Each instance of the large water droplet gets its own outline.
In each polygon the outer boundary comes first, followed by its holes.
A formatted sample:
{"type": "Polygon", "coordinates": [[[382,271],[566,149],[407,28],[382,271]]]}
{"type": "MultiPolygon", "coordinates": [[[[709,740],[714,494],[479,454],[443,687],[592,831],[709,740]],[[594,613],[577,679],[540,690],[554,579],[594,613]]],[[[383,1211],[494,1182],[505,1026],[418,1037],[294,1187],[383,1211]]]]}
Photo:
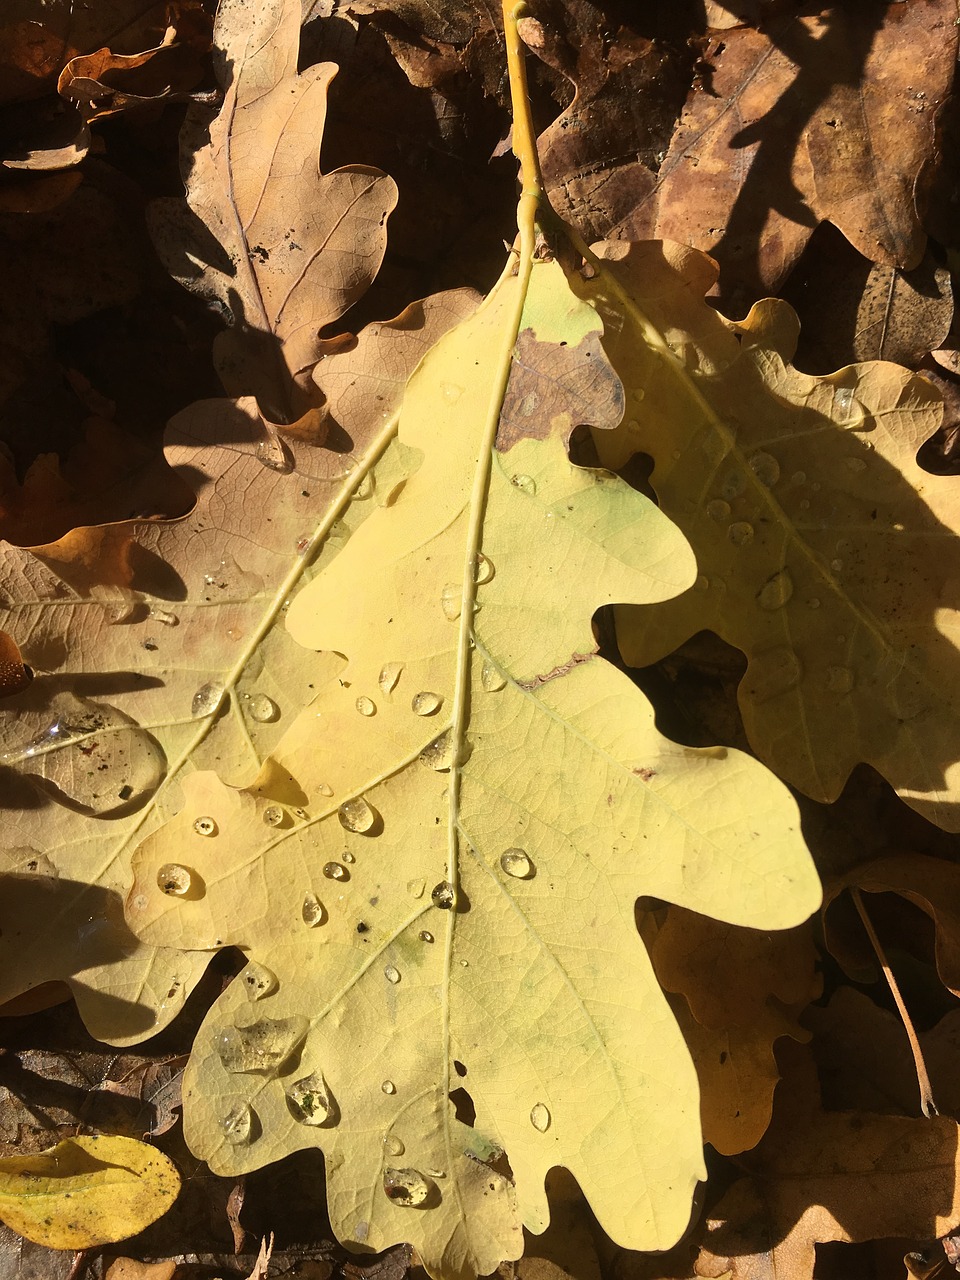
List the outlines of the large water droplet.
{"type": "Polygon", "coordinates": [[[346,867],[337,862],[330,861],[323,866],[323,874],[326,878],[338,881],[344,881],[349,879],[349,873],[346,867]]]}
{"type": "Polygon", "coordinates": [[[276,974],[269,968],[251,960],[246,966],[239,977],[250,1001],[257,1001],[273,994],[279,988],[279,981],[276,974]]]}
{"type": "Polygon", "coordinates": [[[254,1125],[254,1114],[249,1106],[245,1103],[240,1102],[235,1104],[222,1118],[220,1123],[222,1132],[227,1141],[234,1145],[240,1146],[248,1144],[252,1138],[254,1125]]]}
{"type": "Polygon", "coordinates": [[[732,523],[728,528],[727,535],[730,541],[736,546],[744,546],[749,544],[754,539],[754,528],[749,522],[740,521],[732,523]]]}
{"type": "Polygon", "coordinates": [[[802,668],[796,653],[788,646],[778,646],[758,654],[750,663],[743,686],[745,692],[755,703],[763,703],[796,687],[802,676],[802,668]]]}
{"type": "Polygon", "coordinates": [[[288,474],[294,469],[294,459],[289,449],[283,440],[271,433],[257,445],[256,457],[265,467],[282,474],[288,474]]]}
{"type": "Polygon", "coordinates": [[[833,416],[835,421],[847,429],[855,430],[862,429],[866,419],[866,412],[864,406],[854,395],[852,389],[839,387],[834,390],[833,403],[833,416]]]}
{"type": "Polygon", "coordinates": [[[308,892],[304,897],[301,910],[302,919],[307,926],[311,928],[324,922],[326,914],[325,909],[319,899],[312,892],[308,892]]]}
{"type": "Polygon", "coordinates": [[[322,783],[317,785],[317,790],[320,795],[328,798],[333,796],[334,792],[332,786],[326,783],[322,783]]]}
{"type": "Polygon", "coordinates": [[[355,861],[355,855],[349,850],[344,850],[341,856],[344,863],[353,865],[355,861]]]}
{"type": "Polygon", "coordinates": [[[480,551],[476,557],[475,581],[478,585],[482,585],[488,582],[493,578],[495,570],[492,561],[480,551]]]}
{"type": "Polygon", "coordinates": [[[751,469],[763,485],[770,487],[776,484],[780,476],[780,467],[775,457],[765,451],[759,451],[750,457],[748,461],[751,469]]]}
{"type": "Polygon", "coordinates": [[[196,818],[193,824],[193,828],[196,833],[205,837],[211,837],[218,834],[218,827],[216,822],[211,816],[203,816],[196,818]]]}
{"type": "Polygon", "coordinates": [[[391,693],[396,686],[403,670],[404,664],[399,662],[392,662],[384,665],[381,669],[378,680],[379,686],[384,695],[391,693]]]}
{"type": "Polygon", "coordinates": [[[846,694],[851,692],[855,683],[854,673],[846,666],[828,666],[826,677],[826,687],[829,692],[839,694],[846,694]]]}
{"type": "Polygon", "coordinates": [[[399,983],[401,978],[399,970],[394,965],[387,965],[384,969],[384,975],[389,982],[395,985],[399,983]]]}
{"type": "Polygon", "coordinates": [[[376,821],[376,813],[363,797],[356,797],[341,804],[338,809],[338,817],[341,824],[346,830],[356,833],[365,833],[373,827],[376,821]]]}
{"type": "Polygon", "coordinates": [[[536,481],[529,475],[521,473],[513,476],[511,480],[511,484],[529,496],[534,496],[537,491],[536,481]]]}
{"type": "Polygon", "coordinates": [[[455,621],[460,618],[462,606],[462,589],[460,585],[451,583],[444,586],[441,593],[441,608],[446,618],[451,621],[455,621]]]}
{"type": "Polygon", "coordinates": [[[302,1124],[317,1127],[336,1123],[339,1116],[339,1110],[321,1073],[315,1072],[295,1082],[286,1091],[286,1099],[288,1107],[295,1120],[302,1124]]]}
{"type": "Polygon", "coordinates": [[[210,681],[199,687],[192,697],[191,712],[194,717],[204,717],[212,714],[217,710],[224,693],[224,687],[220,682],[210,681]]]}
{"type": "Polygon", "coordinates": [[[36,785],[59,802],[99,816],[138,807],[155,792],[165,774],[165,757],[158,743],[134,721],[110,705],[95,703],[69,693],[53,698],[49,711],[51,718],[41,733],[0,754],[0,764],[9,765],[36,781],[36,785]]]}
{"type": "Polygon", "coordinates": [[[453,735],[452,730],[448,729],[428,744],[420,754],[419,759],[422,764],[434,770],[439,771],[447,770],[453,767],[455,754],[453,735]]]}
{"type": "Polygon", "coordinates": [[[487,692],[501,691],[506,685],[506,679],[490,661],[484,661],[481,668],[481,675],[480,680],[483,690],[487,692]]]}
{"type": "Polygon", "coordinates": [[[415,714],[422,716],[427,716],[436,713],[442,705],[443,700],[440,694],[427,691],[421,691],[414,696],[411,703],[411,707],[415,714]]]}
{"type": "Polygon", "coordinates": [[[356,699],[356,708],[359,713],[367,717],[373,716],[376,712],[376,706],[370,698],[364,695],[362,695],[356,699]]]}
{"type": "Polygon", "coordinates": [[[432,933],[426,930],[421,930],[418,935],[419,940],[425,943],[430,944],[435,941],[434,936],[432,933]]]}
{"type": "Polygon", "coordinates": [[[384,1170],[383,1183],[385,1193],[392,1203],[401,1207],[422,1207],[430,1197],[433,1183],[416,1169],[399,1169],[390,1167],[384,1170]]]}
{"type": "Polygon", "coordinates": [[[392,1157],[396,1157],[402,1155],[405,1150],[404,1144],[400,1138],[391,1134],[387,1134],[383,1139],[383,1146],[385,1154],[392,1157]]]}
{"type": "Polygon", "coordinates": [[[729,503],[719,499],[714,499],[707,503],[705,510],[708,516],[713,520],[719,522],[723,521],[730,515],[731,509],[729,503]]]}
{"type": "Polygon", "coordinates": [[[551,1115],[549,1110],[544,1103],[538,1102],[532,1109],[530,1113],[530,1122],[537,1131],[542,1133],[547,1131],[551,1122],[551,1115]]]}
{"type": "Polygon", "coordinates": [[[381,1087],[382,1092],[387,1095],[392,1095],[396,1093],[396,1087],[393,1081],[387,1079],[382,1082],[381,1087]]]}
{"type": "Polygon", "coordinates": [[[425,881],[422,879],[412,879],[407,882],[407,891],[415,898],[419,899],[423,894],[425,890],[425,881]]]}
{"type": "Polygon", "coordinates": [[[524,849],[516,848],[510,848],[503,853],[500,858],[500,865],[503,871],[511,877],[525,879],[531,877],[534,869],[531,861],[524,849]]]}
{"type": "Polygon", "coordinates": [[[225,1070],[232,1072],[275,1075],[306,1037],[309,1025],[306,1017],[296,1015],[282,1019],[263,1018],[249,1025],[226,1027],[217,1038],[216,1049],[225,1070]]]}
{"type": "Polygon", "coordinates": [[[247,711],[252,719],[259,723],[272,722],[279,718],[279,707],[270,697],[264,694],[255,694],[250,697],[246,704],[247,711]]]}
{"type": "Polygon", "coordinates": [[[773,611],[782,607],[791,599],[793,592],[793,583],[791,575],[787,569],[783,569],[769,578],[763,585],[758,595],[758,602],[764,610],[773,611]]]}
{"type": "Polygon", "coordinates": [[[168,896],[187,897],[195,887],[195,873],[189,868],[181,864],[173,863],[167,863],[160,867],[157,874],[157,884],[161,891],[168,896]]]}
{"type": "Polygon", "coordinates": [[[436,885],[432,891],[431,895],[431,899],[435,907],[444,910],[449,910],[454,907],[456,900],[456,895],[453,885],[447,881],[443,881],[436,885]]]}
{"type": "Polygon", "coordinates": [[[161,608],[151,607],[149,610],[148,617],[162,625],[173,627],[179,625],[179,617],[174,613],[161,608]]]}
{"type": "Polygon", "coordinates": [[[283,809],[276,805],[269,805],[264,809],[262,817],[265,824],[271,827],[278,827],[283,824],[285,815],[283,809]]]}

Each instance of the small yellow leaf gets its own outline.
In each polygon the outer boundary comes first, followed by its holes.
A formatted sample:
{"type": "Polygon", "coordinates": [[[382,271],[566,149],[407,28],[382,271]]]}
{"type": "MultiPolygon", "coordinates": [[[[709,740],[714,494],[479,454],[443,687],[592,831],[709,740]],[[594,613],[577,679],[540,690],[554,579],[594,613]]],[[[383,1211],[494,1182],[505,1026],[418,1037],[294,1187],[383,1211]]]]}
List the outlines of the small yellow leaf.
{"type": "Polygon", "coordinates": [[[66,1140],[41,1153],[0,1158],[0,1219],[27,1239],[50,1248],[76,1250],[94,1247],[132,1237],[154,1222],[171,1207],[180,1191],[180,1177],[174,1164],[167,1156],[145,1143],[119,1136],[84,1136],[66,1140]]]}

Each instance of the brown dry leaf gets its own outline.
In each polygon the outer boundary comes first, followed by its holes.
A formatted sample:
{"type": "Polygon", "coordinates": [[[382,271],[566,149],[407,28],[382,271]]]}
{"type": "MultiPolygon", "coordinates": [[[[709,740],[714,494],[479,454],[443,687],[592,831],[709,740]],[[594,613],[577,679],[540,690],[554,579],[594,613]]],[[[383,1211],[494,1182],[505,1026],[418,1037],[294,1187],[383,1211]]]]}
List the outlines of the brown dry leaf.
{"type": "Polygon", "coordinates": [[[125,1257],[117,1257],[108,1266],[105,1275],[105,1280],[172,1280],[178,1265],[175,1259],[171,1259],[149,1263],[125,1257]]]}
{"type": "Polygon", "coordinates": [[[386,238],[385,224],[398,196],[393,180],[369,166],[352,165],[322,176],[318,166],[328,87],[337,70],[330,62],[296,74],[301,10],[294,0],[251,8],[242,0],[224,0],[217,13],[215,69],[226,96],[215,119],[203,108],[191,107],[181,140],[188,203],[166,200],[155,203],[152,227],[157,249],[179,282],[216,302],[233,326],[214,341],[214,360],[229,395],[255,394],[266,417],[275,423],[295,423],[315,402],[309,373],[317,360],[319,330],[340,316],[368,288],[382,260],[386,238]]]}
{"type": "Polygon", "coordinates": [[[926,238],[921,228],[918,184],[936,156],[935,115],[951,86],[957,38],[953,0],[908,0],[893,5],[839,5],[822,12],[819,5],[771,19],[760,30],[747,26],[725,31],[710,42],[703,59],[712,69],[707,90],[694,86],[651,195],[622,221],[617,236],[654,234],[709,251],[721,265],[723,294],[735,307],[776,288],[794,264],[815,225],[825,219],[833,222],[868,259],[891,266],[914,268],[922,257],[926,238]]]}
{"type": "Polygon", "coordinates": [[[845,888],[855,887],[866,893],[895,893],[913,903],[932,919],[936,928],[936,960],[938,973],[944,986],[960,997],[960,864],[914,853],[883,858],[862,864],[843,877],[825,886],[824,912],[826,941],[832,952],[850,973],[863,972],[865,954],[848,935],[831,928],[830,905],[845,888]]]}
{"type": "Polygon", "coordinates": [[[662,507],[685,532],[697,555],[701,575],[695,587],[675,600],[643,609],[617,608],[617,633],[624,657],[631,666],[650,665],[704,628],[745,652],[750,662],[737,694],[752,749],[783,778],[816,800],[834,801],[857,763],[871,763],[912,807],[948,831],[960,828],[958,736],[952,691],[960,685],[956,602],[960,576],[960,508],[954,481],[931,476],[915,462],[919,445],[936,430],[943,407],[931,383],[892,364],[871,362],[816,379],[791,366],[797,319],[787,305],[767,299],[735,326],[705,305],[702,295],[716,277],[715,265],[697,251],[659,243],[630,247],[608,241],[600,270],[580,286],[606,320],[605,348],[628,390],[624,421],[616,432],[595,434],[601,462],[617,468],[638,450],[654,457],[651,481],[662,507]]]}
{"type": "Polygon", "coordinates": [[[185,8],[179,16],[177,24],[168,27],[159,46],[140,53],[125,56],[107,48],[71,59],[60,73],[57,87],[61,96],[79,106],[87,122],[136,107],[174,99],[186,93],[198,83],[204,71],[203,55],[211,48],[212,20],[201,8],[185,8]]]}
{"type": "Polygon", "coordinates": [[[791,1109],[781,1108],[757,1149],[739,1158],[751,1175],[735,1182],[708,1215],[695,1274],[704,1277],[732,1276],[732,1280],[798,1280],[813,1275],[817,1243],[864,1241],[896,1236],[920,1241],[947,1232],[960,1218],[960,1182],[956,1179],[958,1125],[948,1118],[916,1119],[859,1112],[827,1112],[787,1091],[791,1109]]]}

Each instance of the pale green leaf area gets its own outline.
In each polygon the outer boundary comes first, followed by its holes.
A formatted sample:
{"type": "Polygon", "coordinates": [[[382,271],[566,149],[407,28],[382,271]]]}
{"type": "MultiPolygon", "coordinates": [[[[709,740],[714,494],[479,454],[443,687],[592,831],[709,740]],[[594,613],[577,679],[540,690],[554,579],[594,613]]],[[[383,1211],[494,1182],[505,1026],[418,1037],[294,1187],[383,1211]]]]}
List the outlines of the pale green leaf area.
{"type": "Polygon", "coordinates": [[[273,748],[253,785],[237,790],[210,771],[186,779],[184,809],[138,848],[127,923],[149,945],[246,948],[251,963],[207,1015],[184,1080],[184,1127],[190,1147],[219,1173],[242,1173],[311,1146],[325,1153],[331,1222],[338,1237],[363,1252],[410,1240],[433,1277],[475,1277],[522,1253],[521,1227],[542,1232],[549,1218],[543,1180],[556,1164],[574,1173],[608,1235],[630,1248],[667,1248],[686,1228],[694,1183],[703,1176],[696,1073],[634,925],[635,898],[649,893],[738,924],[777,929],[802,921],[818,906],[820,890],[787,788],[755,761],[734,751],[681,748],[656,732],[651,706],[628,678],[598,657],[590,617],[603,603],[664,601],[687,588],[697,571],[686,540],[651,502],[611,474],[572,466],[565,445],[587,387],[597,428],[616,425],[623,392],[602,355],[596,311],[575,298],[557,262],[520,260],[475,314],[443,337],[409,382],[398,429],[403,458],[423,457],[411,475],[371,473],[380,504],[291,603],[286,627],[307,652],[343,655],[343,670],[319,690],[273,748]]]}
{"type": "Polygon", "coordinates": [[[135,1236],[164,1214],[176,1200],[182,1184],[175,1165],[168,1156],[145,1143],[121,1136],[82,1136],[70,1138],[41,1153],[0,1157],[0,1220],[28,1239],[53,1249],[80,1250],[93,1248],[135,1236]]]}

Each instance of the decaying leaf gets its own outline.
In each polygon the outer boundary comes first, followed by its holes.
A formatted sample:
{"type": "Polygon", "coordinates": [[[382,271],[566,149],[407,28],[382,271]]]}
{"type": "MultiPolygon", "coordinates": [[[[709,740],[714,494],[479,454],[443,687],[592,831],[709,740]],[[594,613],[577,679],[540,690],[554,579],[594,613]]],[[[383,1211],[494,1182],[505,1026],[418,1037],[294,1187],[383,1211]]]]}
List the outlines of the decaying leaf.
{"type": "Polygon", "coordinates": [[[408,474],[369,474],[379,505],[288,611],[287,629],[306,648],[345,655],[346,663],[275,746],[254,784],[238,791],[210,772],[185,779],[183,811],[138,848],[127,919],[144,941],[161,946],[244,946],[251,958],[252,1007],[242,978],[214,1007],[199,1035],[184,1091],[187,1141],[217,1171],[242,1172],[306,1146],[326,1153],[331,1220],[339,1237],[372,1250],[409,1239],[435,1275],[470,1276],[520,1252],[520,1223],[535,1231],[547,1224],[543,1177],[555,1163],[572,1170],[608,1233],[644,1248],[670,1243],[683,1230],[700,1164],[695,1078],[635,930],[631,902],[645,892],[736,922],[782,928],[806,917],[818,893],[785,790],[761,767],[735,752],[678,748],[657,734],[645,699],[622,674],[598,659],[588,619],[601,602],[674,595],[695,571],[685,544],[651,503],[611,475],[572,467],[564,446],[575,423],[611,427],[621,414],[621,386],[603,357],[596,311],[575,299],[558,263],[531,259],[529,244],[519,277],[508,270],[489,299],[422,360],[405,394],[398,437],[408,474]],[[513,1182],[491,1166],[506,1151],[513,1182]]]}
{"type": "Polygon", "coordinates": [[[33,1155],[0,1157],[0,1218],[26,1238],[52,1248],[81,1250],[128,1238],[139,1233],[169,1209],[180,1192],[180,1179],[175,1166],[166,1155],[145,1144],[126,1137],[82,1136],[63,1141],[47,1151],[33,1155]]]}
{"type": "Polygon", "coordinates": [[[286,0],[250,7],[244,0],[225,0],[219,6],[215,29],[215,68],[225,91],[224,105],[213,120],[204,108],[192,108],[183,135],[183,164],[189,206],[170,200],[154,204],[154,239],[171,272],[184,284],[214,301],[233,325],[215,342],[214,357],[224,385],[232,395],[254,394],[269,420],[283,424],[299,420],[315,401],[309,374],[318,357],[318,330],[337,318],[369,287],[384,254],[386,218],[396,203],[396,185],[379,170],[353,165],[322,176],[318,166],[327,91],[337,67],[327,62],[297,75],[300,5],[286,0]]]}
{"type": "Polygon", "coordinates": [[[739,325],[730,325],[701,301],[716,269],[702,254],[667,244],[630,247],[609,243],[593,277],[577,288],[597,304],[606,321],[605,347],[627,388],[627,409],[618,432],[596,436],[602,461],[618,466],[637,449],[654,457],[652,480],[663,509],[688,533],[701,573],[694,588],[675,600],[648,610],[618,609],[617,628],[623,655],[634,666],[650,664],[703,628],[744,650],[750,661],[738,694],[745,727],[754,750],[783,777],[816,800],[834,801],[855,764],[870,762],[915,809],[947,830],[960,829],[959,768],[954,691],[958,686],[957,587],[960,582],[957,494],[952,479],[927,474],[916,463],[916,450],[939,424],[940,394],[920,376],[883,362],[848,367],[823,379],[801,374],[789,364],[796,337],[796,318],[785,304],[766,300],[739,325]]]}

